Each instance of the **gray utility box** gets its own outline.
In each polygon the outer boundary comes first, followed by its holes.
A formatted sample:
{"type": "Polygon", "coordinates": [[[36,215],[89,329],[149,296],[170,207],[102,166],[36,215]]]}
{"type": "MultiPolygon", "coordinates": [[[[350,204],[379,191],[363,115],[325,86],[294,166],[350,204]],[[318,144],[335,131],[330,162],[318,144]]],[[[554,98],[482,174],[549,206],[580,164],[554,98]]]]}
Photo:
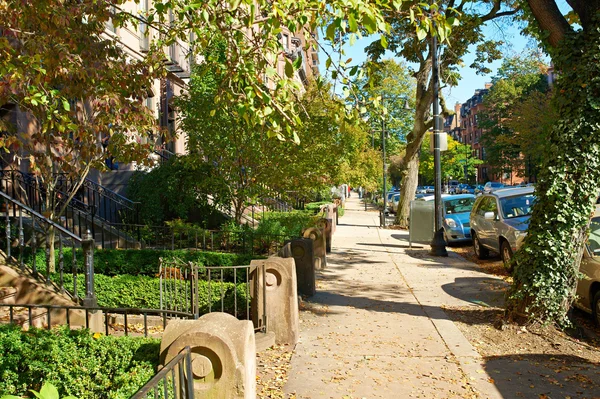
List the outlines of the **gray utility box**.
{"type": "Polygon", "coordinates": [[[415,201],[410,202],[409,236],[409,246],[413,243],[426,244],[430,244],[433,238],[435,225],[434,208],[435,201],[415,201]]]}

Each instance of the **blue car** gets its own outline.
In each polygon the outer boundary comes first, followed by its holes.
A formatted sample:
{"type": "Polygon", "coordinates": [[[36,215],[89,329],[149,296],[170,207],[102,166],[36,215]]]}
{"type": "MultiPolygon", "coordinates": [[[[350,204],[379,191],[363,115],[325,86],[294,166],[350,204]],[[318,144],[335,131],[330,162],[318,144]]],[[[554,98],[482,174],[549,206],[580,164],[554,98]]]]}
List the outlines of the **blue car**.
{"type": "Polygon", "coordinates": [[[471,241],[470,223],[469,219],[471,211],[475,202],[475,196],[472,194],[461,194],[457,195],[452,195],[443,198],[443,208],[444,216],[443,225],[445,238],[448,243],[455,243],[471,241]]]}
{"type": "MultiPolygon", "coordinates": [[[[471,241],[470,223],[469,219],[471,211],[475,202],[475,196],[471,194],[460,194],[456,195],[442,195],[443,209],[444,218],[443,222],[444,236],[447,243],[454,243],[467,242],[471,241]]],[[[433,201],[435,196],[430,196],[419,199],[425,201],[433,201]]]]}

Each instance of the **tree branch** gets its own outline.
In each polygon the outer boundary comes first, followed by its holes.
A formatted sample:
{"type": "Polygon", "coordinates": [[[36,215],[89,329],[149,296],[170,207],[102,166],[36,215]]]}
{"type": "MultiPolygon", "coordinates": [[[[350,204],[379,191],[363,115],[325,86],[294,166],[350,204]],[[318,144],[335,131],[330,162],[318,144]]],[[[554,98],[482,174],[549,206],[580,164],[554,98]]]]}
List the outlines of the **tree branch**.
{"type": "Polygon", "coordinates": [[[493,4],[492,8],[487,14],[482,16],[481,19],[484,22],[491,21],[489,20],[506,16],[510,16],[515,14],[519,11],[519,7],[509,11],[504,11],[500,12],[501,7],[502,3],[502,0],[495,0],[493,4]]]}

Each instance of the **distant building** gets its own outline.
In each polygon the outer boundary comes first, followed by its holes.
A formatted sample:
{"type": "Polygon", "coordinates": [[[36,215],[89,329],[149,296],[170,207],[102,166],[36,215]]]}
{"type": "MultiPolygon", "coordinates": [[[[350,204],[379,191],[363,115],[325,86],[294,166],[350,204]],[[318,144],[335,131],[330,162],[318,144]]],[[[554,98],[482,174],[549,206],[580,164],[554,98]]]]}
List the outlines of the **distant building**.
{"type": "Polygon", "coordinates": [[[477,172],[475,178],[475,184],[482,184],[491,180],[488,171],[488,166],[485,162],[486,158],[485,148],[481,145],[480,141],[483,130],[479,127],[479,114],[484,108],[482,104],[484,97],[488,92],[492,85],[486,82],[485,88],[476,90],[473,96],[460,106],[460,131],[459,140],[462,144],[466,144],[470,146],[472,151],[470,155],[476,157],[484,162],[483,164],[477,165],[477,172]]]}

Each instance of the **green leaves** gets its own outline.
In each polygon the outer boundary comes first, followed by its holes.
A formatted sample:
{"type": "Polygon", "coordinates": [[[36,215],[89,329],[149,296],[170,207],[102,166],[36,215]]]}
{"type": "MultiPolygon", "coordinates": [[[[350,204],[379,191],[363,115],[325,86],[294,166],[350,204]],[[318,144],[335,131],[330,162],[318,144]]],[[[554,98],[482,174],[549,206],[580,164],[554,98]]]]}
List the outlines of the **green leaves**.
{"type": "Polygon", "coordinates": [[[4,371],[0,383],[0,392],[16,395],[46,399],[58,399],[61,394],[63,399],[89,399],[103,397],[130,397],[154,375],[159,359],[160,340],[143,338],[103,336],[94,339],[88,329],[70,331],[66,328],[55,328],[50,330],[32,328],[24,333],[19,326],[3,324],[0,328],[0,349],[4,355],[0,358],[0,368],[4,371]],[[43,383],[39,392],[34,392],[43,383]]]}

